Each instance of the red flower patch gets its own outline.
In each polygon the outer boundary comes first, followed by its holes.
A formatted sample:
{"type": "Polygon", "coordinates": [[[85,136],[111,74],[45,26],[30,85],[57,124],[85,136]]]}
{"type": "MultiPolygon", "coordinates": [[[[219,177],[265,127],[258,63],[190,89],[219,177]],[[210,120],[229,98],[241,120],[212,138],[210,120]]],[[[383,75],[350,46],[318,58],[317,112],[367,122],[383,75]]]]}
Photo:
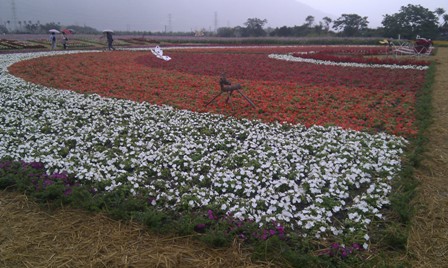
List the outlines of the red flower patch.
{"type": "Polygon", "coordinates": [[[123,98],[157,104],[165,104],[194,111],[218,113],[242,118],[259,119],[268,122],[274,121],[305,124],[334,125],[357,130],[376,131],[386,131],[390,133],[407,136],[415,134],[414,118],[415,93],[423,86],[425,71],[326,66],[269,59],[268,54],[300,51],[305,48],[288,47],[275,49],[269,48],[248,48],[188,50],[166,50],[166,54],[173,58],[167,62],[156,58],[149,52],[123,52],[84,53],[46,57],[16,63],[9,68],[10,72],[29,81],[51,87],[73,90],[82,93],[95,93],[108,97],[123,98]],[[253,100],[258,108],[254,109],[237,93],[230,98],[230,103],[226,104],[224,94],[208,107],[204,105],[220,92],[219,77],[224,71],[231,82],[241,84],[243,93],[253,100]]]}

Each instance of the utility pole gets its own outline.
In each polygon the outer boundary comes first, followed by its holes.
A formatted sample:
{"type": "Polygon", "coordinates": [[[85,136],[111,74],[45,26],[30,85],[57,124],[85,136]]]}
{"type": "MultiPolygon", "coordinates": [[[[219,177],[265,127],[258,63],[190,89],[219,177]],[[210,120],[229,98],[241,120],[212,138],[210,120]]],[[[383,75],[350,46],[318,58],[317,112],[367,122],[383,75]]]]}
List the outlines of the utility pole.
{"type": "Polygon", "coordinates": [[[214,31],[217,32],[218,28],[218,12],[215,11],[214,16],[214,31]]]}
{"type": "Polygon", "coordinates": [[[171,34],[172,30],[172,15],[170,12],[168,15],[168,30],[171,34]]]}

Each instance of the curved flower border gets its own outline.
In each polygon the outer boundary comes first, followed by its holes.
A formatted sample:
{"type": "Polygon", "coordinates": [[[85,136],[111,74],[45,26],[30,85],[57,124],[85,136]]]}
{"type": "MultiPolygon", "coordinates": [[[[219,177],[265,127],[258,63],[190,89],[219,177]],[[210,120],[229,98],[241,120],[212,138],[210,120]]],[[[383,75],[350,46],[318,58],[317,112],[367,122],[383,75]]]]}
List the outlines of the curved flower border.
{"type": "Polygon", "coordinates": [[[422,70],[426,70],[430,67],[426,66],[408,65],[404,65],[372,64],[354,63],[350,62],[340,62],[326,61],[313,59],[309,59],[291,55],[292,54],[271,54],[267,57],[274,59],[295,62],[301,62],[315,64],[328,65],[346,67],[370,68],[377,68],[400,69],[407,69],[422,70]]]}
{"type": "Polygon", "coordinates": [[[12,76],[7,71],[7,65],[25,59],[60,54],[52,52],[47,53],[0,55],[2,74],[0,78],[0,158],[7,156],[28,162],[42,162],[50,172],[70,172],[81,182],[86,181],[98,183],[98,190],[112,191],[119,190],[147,197],[156,208],[178,211],[189,209],[218,209],[238,219],[254,221],[260,225],[277,222],[303,236],[325,237],[331,235],[365,240],[364,248],[368,246],[367,228],[373,219],[382,218],[381,209],[389,204],[390,183],[401,168],[400,158],[407,143],[405,139],[383,133],[373,135],[337,127],[267,124],[256,121],[241,120],[210,114],[202,114],[144,103],[113,99],[38,86],[12,76]]]}

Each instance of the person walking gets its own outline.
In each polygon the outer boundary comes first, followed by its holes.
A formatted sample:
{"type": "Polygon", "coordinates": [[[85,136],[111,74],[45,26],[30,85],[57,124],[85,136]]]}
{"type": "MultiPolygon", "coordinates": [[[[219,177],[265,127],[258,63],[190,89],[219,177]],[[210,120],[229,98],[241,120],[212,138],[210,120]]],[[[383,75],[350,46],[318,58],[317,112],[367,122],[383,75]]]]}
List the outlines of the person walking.
{"type": "Polygon", "coordinates": [[[56,37],[55,32],[52,32],[49,39],[51,44],[51,49],[54,49],[52,50],[56,49],[56,37]]]}
{"type": "Polygon", "coordinates": [[[62,32],[62,43],[64,51],[66,48],[67,50],[67,45],[68,39],[65,33],[66,32],[62,32]]]}
{"type": "Polygon", "coordinates": [[[106,32],[106,34],[108,45],[108,49],[111,50],[115,50],[115,48],[113,46],[113,41],[114,41],[113,39],[112,32],[106,32]]]}

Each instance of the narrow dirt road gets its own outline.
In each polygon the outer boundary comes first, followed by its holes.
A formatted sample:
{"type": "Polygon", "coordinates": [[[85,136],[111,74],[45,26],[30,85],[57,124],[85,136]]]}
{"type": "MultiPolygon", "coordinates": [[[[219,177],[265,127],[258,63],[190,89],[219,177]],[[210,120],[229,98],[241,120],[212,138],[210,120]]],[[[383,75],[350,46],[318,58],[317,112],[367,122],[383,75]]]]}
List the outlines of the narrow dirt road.
{"type": "Polygon", "coordinates": [[[416,173],[417,178],[420,183],[418,190],[418,196],[414,201],[417,211],[416,215],[413,221],[410,236],[408,243],[410,257],[414,267],[448,267],[448,74],[448,48],[439,48],[436,58],[437,63],[437,68],[436,79],[433,90],[433,115],[434,121],[429,130],[429,143],[427,146],[427,150],[424,155],[424,160],[416,173]]]}

